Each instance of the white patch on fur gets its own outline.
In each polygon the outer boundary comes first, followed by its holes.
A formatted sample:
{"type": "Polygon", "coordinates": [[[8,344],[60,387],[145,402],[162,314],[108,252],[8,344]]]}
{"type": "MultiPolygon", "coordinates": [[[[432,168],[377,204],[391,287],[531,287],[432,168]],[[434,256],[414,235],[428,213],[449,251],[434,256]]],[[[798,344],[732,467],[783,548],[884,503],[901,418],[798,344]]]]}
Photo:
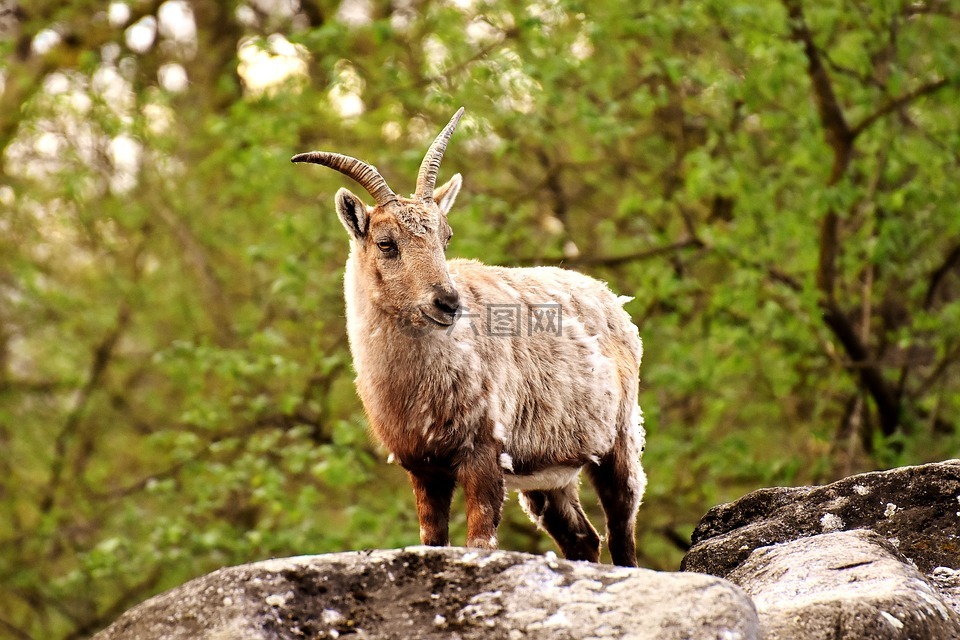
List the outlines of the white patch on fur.
{"type": "Polygon", "coordinates": [[[550,296],[557,301],[569,301],[572,297],[567,293],[556,289],[552,289],[545,292],[550,296]]]}
{"type": "Polygon", "coordinates": [[[598,350],[591,353],[588,357],[588,362],[593,372],[600,374],[608,371],[613,368],[612,361],[608,358],[604,356],[598,350]]]}
{"type": "Polygon", "coordinates": [[[434,422],[433,416],[428,416],[425,421],[423,425],[422,430],[423,435],[427,435],[431,427],[433,426],[434,422]]]}
{"type": "Polygon", "coordinates": [[[643,443],[643,418],[642,411],[639,405],[636,405],[631,414],[631,425],[637,434],[641,436],[641,446],[643,443]]]}
{"type": "Polygon", "coordinates": [[[630,302],[635,299],[633,296],[618,295],[617,298],[617,302],[622,306],[630,302]]]}
{"type": "Polygon", "coordinates": [[[565,331],[566,330],[568,338],[574,340],[582,340],[584,335],[586,334],[586,329],[584,325],[576,315],[570,313],[568,314],[564,314],[563,321],[565,331]]]}
{"type": "Polygon", "coordinates": [[[506,282],[502,280],[498,280],[496,283],[497,288],[505,292],[510,296],[513,296],[517,294],[517,289],[512,286],[506,282]]]}
{"type": "Polygon", "coordinates": [[[641,504],[647,483],[647,477],[642,467],[638,461],[628,481],[628,486],[633,495],[637,505],[641,504]]]}
{"type": "Polygon", "coordinates": [[[500,454],[500,466],[504,469],[511,472],[513,471],[513,464],[512,457],[507,453],[505,452],[500,454]]]}
{"type": "Polygon", "coordinates": [[[600,464],[600,459],[596,454],[592,454],[588,457],[593,464],[598,465],[600,464]]]}
{"type": "Polygon", "coordinates": [[[390,452],[386,460],[388,464],[392,464],[395,462],[396,458],[394,453],[390,452]]]}
{"type": "Polygon", "coordinates": [[[544,530],[542,514],[538,515],[535,513],[533,505],[526,495],[520,493],[519,502],[522,509],[540,530],[544,530]]]}
{"type": "Polygon", "coordinates": [[[566,486],[575,481],[579,472],[579,467],[558,465],[545,468],[537,473],[523,475],[505,474],[505,483],[508,489],[520,491],[561,488],[566,486]]]}
{"type": "Polygon", "coordinates": [[[498,441],[502,443],[506,443],[506,431],[504,425],[500,422],[495,422],[493,432],[493,438],[498,441]]]}

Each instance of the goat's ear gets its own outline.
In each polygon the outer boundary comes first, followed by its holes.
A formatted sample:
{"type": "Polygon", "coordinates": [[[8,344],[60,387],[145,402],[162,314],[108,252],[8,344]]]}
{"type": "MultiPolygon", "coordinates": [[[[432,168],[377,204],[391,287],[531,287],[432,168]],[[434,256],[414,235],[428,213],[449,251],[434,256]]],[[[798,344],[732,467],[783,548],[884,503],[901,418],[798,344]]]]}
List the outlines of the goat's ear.
{"type": "Polygon", "coordinates": [[[345,188],[340,188],[335,197],[336,207],[337,213],[342,223],[353,238],[360,240],[366,235],[368,223],[368,218],[366,206],[357,196],[345,188]]]}
{"type": "Polygon", "coordinates": [[[447,215],[451,209],[462,185],[462,176],[458,173],[453,176],[450,180],[443,185],[435,189],[433,197],[434,201],[438,206],[443,214],[447,215]]]}

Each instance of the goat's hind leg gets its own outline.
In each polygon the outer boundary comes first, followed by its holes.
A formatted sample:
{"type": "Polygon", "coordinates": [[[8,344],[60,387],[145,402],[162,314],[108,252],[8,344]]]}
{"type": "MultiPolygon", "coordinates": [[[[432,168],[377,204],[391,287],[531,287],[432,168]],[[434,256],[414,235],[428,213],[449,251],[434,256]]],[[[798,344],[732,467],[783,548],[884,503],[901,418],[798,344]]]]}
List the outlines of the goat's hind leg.
{"type": "Polygon", "coordinates": [[[637,566],[635,534],[636,516],[646,485],[646,478],[640,462],[640,451],[634,446],[615,446],[613,450],[600,459],[599,463],[587,465],[586,469],[597,493],[606,517],[607,539],[612,560],[615,565],[633,567],[637,566]]]}
{"type": "Polygon", "coordinates": [[[600,537],[585,515],[579,500],[577,481],[564,487],[555,489],[521,491],[520,502],[523,509],[539,527],[545,530],[555,541],[567,559],[598,562],[600,551],[600,537]]]}

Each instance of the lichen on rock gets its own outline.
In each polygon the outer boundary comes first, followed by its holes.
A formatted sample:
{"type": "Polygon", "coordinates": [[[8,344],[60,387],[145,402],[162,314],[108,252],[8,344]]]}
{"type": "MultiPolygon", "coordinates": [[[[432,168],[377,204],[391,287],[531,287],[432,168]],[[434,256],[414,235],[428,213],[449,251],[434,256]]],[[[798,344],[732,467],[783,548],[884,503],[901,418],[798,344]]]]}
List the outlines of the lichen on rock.
{"type": "Polygon", "coordinates": [[[99,640],[212,640],[221,638],[273,640],[308,638],[469,639],[501,638],[578,640],[583,638],[733,640],[759,640],[759,623],[753,605],[740,589],[726,581],[711,576],[628,569],[512,552],[423,547],[398,550],[344,553],[266,561],[224,569],[192,581],[133,608],[95,638],[99,640]]]}

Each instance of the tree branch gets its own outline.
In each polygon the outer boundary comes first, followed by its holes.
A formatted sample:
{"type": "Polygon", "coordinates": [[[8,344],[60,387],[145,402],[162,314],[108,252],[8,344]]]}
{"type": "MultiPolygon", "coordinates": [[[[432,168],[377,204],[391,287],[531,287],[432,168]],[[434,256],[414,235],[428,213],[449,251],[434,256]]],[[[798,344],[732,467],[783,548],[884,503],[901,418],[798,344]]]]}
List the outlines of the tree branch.
{"type": "Polygon", "coordinates": [[[0,628],[11,634],[14,638],[22,640],[32,640],[34,637],[23,630],[9,622],[3,619],[0,619],[0,628]]]}
{"type": "Polygon", "coordinates": [[[720,249],[711,246],[709,249],[741,266],[763,274],[771,281],[781,284],[796,293],[802,292],[804,287],[802,283],[795,277],[779,269],[748,258],[728,248],[720,249]]]}
{"type": "Polygon", "coordinates": [[[851,141],[857,137],[873,124],[888,114],[898,111],[921,97],[930,95],[950,85],[946,78],[941,80],[923,85],[910,92],[891,101],[881,107],[871,114],[867,116],[849,130],[851,141]]]}
{"type": "Polygon", "coordinates": [[[157,173],[157,181],[147,188],[156,188],[156,196],[151,196],[154,213],[170,230],[181,249],[184,262],[196,276],[200,293],[203,297],[206,310],[212,321],[215,338],[220,345],[230,344],[235,339],[228,297],[221,280],[207,255],[207,250],[190,227],[177,212],[177,207],[171,200],[176,188],[170,181],[157,173]]]}
{"type": "MultiPolygon", "coordinates": [[[[836,185],[847,170],[853,147],[853,137],[835,93],[829,76],[806,22],[800,0],[783,0],[790,18],[790,33],[793,40],[802,45],[807,61],[807,72],[812,86],[814,100],[827,142],[833,152],[834,160],[827,186],[836,185]]],[[[839,247],[839,218],[835,210],[829,209],[821,223],[819,243],[819,259],[817,273],[817,287],[828,300],[833,301],[836,277],[836,258],[839,247]]]]}
{"type": "Polygon", "coordinates": [[[943,280],[949,273],[953,269],[960,265],[960,244],[953,247],[944,260],[941,266],[936,269],[931,275],[924,301],[924,309],[929,310],[933,304],[937,292],[943,280]]]}
{"type": "Polygon", "coordinates": [[[783,0],[790,19],[790,33],[793,40],[802,45],[807,62],[807,73],[812,85],[814,101],[823,127],[826,139],[834,153],[834,163],[829,184],[834,185],[845,172],[852,151],[853,137],[833,88],[832,83],[807,25],[800,0],[783,0]]]}
{"type": "MultiPolygon", "coordinates": [[[[819,304],[824,322],[856,366],[861,382],[873,398],[877,408],[882,432],[888,437],[899,427],[901,409],[900,397],[891,389],[879,366],[870,366],[868,344],[858,333],[855,327],[836,302],[836,263],[840,242],[839,236],[840,220],[835,208],[829,208],[821,223],[819,241],[819,256],[816,283],[821,296],[819,304]]],[[[833,152],[834,157],[832,169],[827,183],[828,187],[836,185],[846,173],[854,147],[855,131],[849,127],[805,18],[800,0],[783,0],[789,16],[791,38],[802,46],[808,63],[807,72],[811,82],[814,99],[825,137],[833,152]]]]}
{"type": "Polygon", "coordinates": [[[80,390],[63,426],[55,440],[50,482],[40,503],[40,510],[46,514],[53,507],[62,479],[69,442],[79,427],[88,402],[99,385],[106,370],[112,360],[115,348],[130,319],[130,310],[126,303],[121,303],[114,326],[104,338],[95,346],[86,382],[80,390]]]}
{"type": "Polygon", "coordinates": [[[572,258],[560,257],[548,257],[536,258],[528,257],[520,258],[513,262],[518,265],[553,265],[576,266],[602,266],[606,267],[619,266],[623,264],[642,261],[673,253],[680,250],[691,248],[703,248],[704,244],[700,239],[691,238],[667,245],[633,253],[616,256],[585,256],[572,258]]]}
{"type": "Polygon", "coordinates": [[[824,300],[820,304],[824,321],[839,341],[853,362],[853,368],[857,369],[862,382],[876,403],[882,433],[887,436],[893,435],[899,426],[901,409],[899,400],[891,389],[878,366],[869,364],[869,350],[861,339],[853,325],[836,303],[824,300]]]}

